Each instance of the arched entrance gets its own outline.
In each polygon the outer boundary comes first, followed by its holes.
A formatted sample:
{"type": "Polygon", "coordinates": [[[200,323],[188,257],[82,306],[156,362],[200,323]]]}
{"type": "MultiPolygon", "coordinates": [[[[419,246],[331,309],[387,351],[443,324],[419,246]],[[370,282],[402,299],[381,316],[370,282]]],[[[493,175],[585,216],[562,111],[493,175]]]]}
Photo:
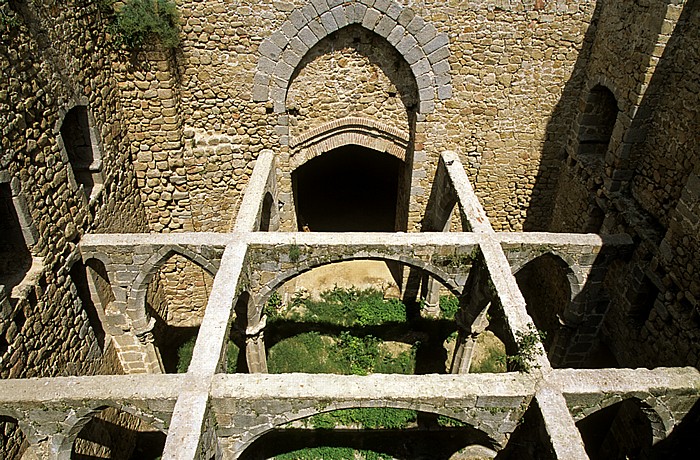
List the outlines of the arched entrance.
{"type": "Polygon", "coordinates": [[[295,170],[292,175],[294,199],[299,230],[331,232],[366,231],[377,231],[392,232],[396,230],[396,219],[399,175],[403,169],[403,162],[396,157],[361,146],[351,145],[337,148],[321,156],[307,162],[295,170]]]}

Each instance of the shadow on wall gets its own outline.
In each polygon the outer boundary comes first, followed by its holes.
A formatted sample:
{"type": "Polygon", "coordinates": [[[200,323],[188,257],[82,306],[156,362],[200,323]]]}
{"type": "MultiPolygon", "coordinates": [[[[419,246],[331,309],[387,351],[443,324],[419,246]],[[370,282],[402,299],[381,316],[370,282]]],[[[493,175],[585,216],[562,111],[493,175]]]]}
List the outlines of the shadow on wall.
{"type": "Polygon", "coordinates": [[[544,143],[541,154],[540,164],[523,227],[523,231],[544,231],[549,229],[551,225],[551,218],[556,200],[561,169],[565,165],[566,155],[564,147],[578,111],[578,106],[586,79],[586,70],[595,38],[603,2],[597,2],[593,14],[570,78],[563,88],[561,97],[554,109],[547,125],[544,143]]]}

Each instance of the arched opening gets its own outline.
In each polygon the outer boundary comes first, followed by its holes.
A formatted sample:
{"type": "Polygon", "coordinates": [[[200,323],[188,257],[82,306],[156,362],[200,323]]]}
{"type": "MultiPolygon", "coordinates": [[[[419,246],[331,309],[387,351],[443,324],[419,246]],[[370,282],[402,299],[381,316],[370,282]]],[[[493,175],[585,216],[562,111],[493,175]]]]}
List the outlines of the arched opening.
{"type": "Polygon", "coordinates": [[[393,156],[360,146],[344,146],[331,151],[304,164],[292,173],[294,199],[296,207],[299,230],[334,232],[361,231],[377,231],[392,232],[396,230],[399,177],[404,163],[393,156]]]}
{"type": "MultiPolygon", "coordinates": [[[[265,345],[267,349],[267,368],[270,373],[284,373],[295,372],[349,374],[388,373],[415,374],[446,373],[450,363],[456,325],[454,317],[424,316],[411,311],[411,307],[402,301],[400,290],[385,262],[374,260],[354,260],[323,265],[289,279],[270,296],[263,310],[268,320],[265,329],[265,345]]],[[[456,299],[444,288],[444,298],[456,299]]],[[[451,304],[445,299],[444,305],[451,304]]]]}
{"type": "Polygon", "coordinates": [[[609,89],[601,85],[596,85],[590,92],[579,120],[579,129],[578,138],[579,146],[578,153],[584,155],[592,155],[604,158],[610,142],[619,110],[615,97],[609,89]]]}
{"type": "Polygon", "coordinates": [[[102,173],[102,162],[99,147],[92,133],[88,108],[83,105],[77,105],[67,112],[60,129],[62,141],[77,184],[82,187],[84,192],[88,198],[93,197],[99,190],[103,182],[102,173]]]}
{"type": "Polygon", "coordinates": [[[436,414],[403,409],[381,407],[377,408],[352,408],[326,412],[293,422],[291,426],[271,430],[252,443],[239,458],[244,460],[280,458],[289,459],[316,458],[320,459],[341,458],[347,459],[360,458],[370,459],[385,458],[412,460],[417,459],[446,460],[453,459],[468,460],[495,458],[494,445],[487,434],[463,422],[436,414]]]}
{"type": "Polygon", "coordinates": [[[570,268],[560,257],[548,253],[538,257],[527,264],[515,274],[516,280],[526,302],[527,310],[539,332],[544,334],[543,345],[548,353],[561,326],[560,320],[565,310],[571,301],[571,286],[568,276],[570,268]]]}
{"type": "Polygon", "coordinates": [[[92,417],[79,432],[72,446],[71,459],[76,460],[110,459],[129,460],[155,460],[161,457],[165,443],[166,435],[142,420],[128,413],[108,406],[92,417]]]}
{"type": "Polygon", "coordinates": [[[24,434],[18,425],[17,420],[11,417],[0,415],[0,458],[9,460],[20,459],[28,447],[28,443],[24,434]]]}
{"type": "Polygon", "coordinates": [[[12,289],[20,284],[29,271],[32,265],[32,256],[26,243],[16,208],[13,201],[13,195],[9,182],[0,183],[0,285],[4,285],[8,296],[12,295],[12,289]]]}
{"type": "Polygon", "coordinates": [[[554,460],[557,458],[548,436],[542,412],[536,399],[533,398],[527,410],[520,420],[517,427],[510,437],[506,446],[495,458],[498,460],[554,460]]]}
{"type": "Polygon", "coordinates": [[[186,371],[205,310],[213,282],[213,276],[198,264],[179,254],[175,253],[163,263],[151,279],[146,292],[146,310],[149,316],[155,319],[153,335],[165,372],[172,373],[186,371]]]}
{"type": "Polygon", "coordinates": [[[262,206],[260,220],[259,231],[265,232],[277,230],[276,229],[277,226],[274,217],[276,217],[276,209],[274,209],[274,200],[271,194],[269,192],[264,195],[262,206]]]}
{"type": "MultiPolygon", "coordinates": [[[[94,337],[99,350],[92,350],[98,356],[101,350],[104,350],[105,338],[105,332],[95,304],[94,304],[88,283],[88,277],[86,267],[79,259],[72,266],[70,270],[69,275],[75,289],[73,293],[76,296],[75,301],[80,304],[76,310],[84,312],[84,318],[88,321],[89,329],[94,337]]],[[[89,335],[86,330],[85,335],[89,335]]]]}
{"type": "Polygon", "coordinates": [[[595,412],[581,420],[576,424],[582,436],[587,454],[591,460],[630,459],[643,459],[652,458],[651,453],[653,438],[653,430],[649,419],[641,409],[637,400],[629,399],[595,412]]]}

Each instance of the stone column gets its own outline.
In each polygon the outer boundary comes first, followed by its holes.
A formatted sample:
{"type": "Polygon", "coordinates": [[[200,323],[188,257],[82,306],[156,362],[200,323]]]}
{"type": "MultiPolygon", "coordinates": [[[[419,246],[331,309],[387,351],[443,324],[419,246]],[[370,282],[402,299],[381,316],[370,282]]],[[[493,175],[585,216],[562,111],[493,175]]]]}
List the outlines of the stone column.
{"type": "Polygon", "coordinates": [[[246,359],[249,373],[268,373],[267,367],[265,346],[264,337],[264,329],[266,325],[266,316],[263,316],[257,325],[247,327],[245,332],[246,338],[246,359]]]}
{"type": "Polygon", "coordinates": [[[487,313],[490,306],[490,301],[477,316],[473,321],[467,317],[466,310],[461,309],[456,319],[459,329],[457,343],[450,368],[450,372],[454,374],[468,373],[473,356],[474,348],[479,335],[485,331],[489,324],[487,317],[487,313]]]}
{"type": "Polygon", "coordinates": [[[433,277],[427,276],[427,287],[423,307],[421,313],[425,316],[435,318],[440,315],[440,306],[439,301],[440,285],[433,277]]]}
{"type": "Polygon", "coordinates": [[[486,287],[488,278],[488,274],[483,260],[476,260],[471,269],[465,287],[463,297],[466,301],[460,301],[460,308],[455,319],[459,328],[458,342],[455,349],[450,369],[450,373],[468,373],[472,358],[474,346],[478,337],[489,325],[487,314],[491,301],[489,293],[486,287]]]}

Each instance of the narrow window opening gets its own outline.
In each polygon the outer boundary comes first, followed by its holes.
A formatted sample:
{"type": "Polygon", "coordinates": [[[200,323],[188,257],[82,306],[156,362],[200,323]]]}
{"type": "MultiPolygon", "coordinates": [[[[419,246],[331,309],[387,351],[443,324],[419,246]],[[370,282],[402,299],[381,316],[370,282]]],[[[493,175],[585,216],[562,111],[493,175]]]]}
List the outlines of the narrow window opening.
{"type": "Polygon", "coordinates": [[[72,170],[77,184],[82,187],[84,192],[89,199],[95,196],[102,186],[102,163],[97,146],[93,144],[87,106],[76,106],[67,113],[60,130],[61,135],[72,170]]]}
{"type": "Polygon", "coordinates": [[[9,183],[1,183],[0,188],[0,284],[4,285],[9,296],[13,288],[19,284],[30,270],[32,263],[32,257],[25,241],[21,226],[12,198],[12,192],[9,183]]]}
{"type": "Polygon", "coordinates": [[[586,155],[592,155],[604,157],[609,145],[619,110],[616,100],[611,91],[603,86],[599,85],[591,90],[587,100],[580,121],[579,136],[579,154],[586,155]]]}
{"type": "Polygon", "coordinates": [[[630,311],[630,317],[637,326],[642,327],[648,319],[658,297],[660,292],[658,288],[647,275],[645,277],[639,290],[632,300],[632,303],[630,311]]]}

